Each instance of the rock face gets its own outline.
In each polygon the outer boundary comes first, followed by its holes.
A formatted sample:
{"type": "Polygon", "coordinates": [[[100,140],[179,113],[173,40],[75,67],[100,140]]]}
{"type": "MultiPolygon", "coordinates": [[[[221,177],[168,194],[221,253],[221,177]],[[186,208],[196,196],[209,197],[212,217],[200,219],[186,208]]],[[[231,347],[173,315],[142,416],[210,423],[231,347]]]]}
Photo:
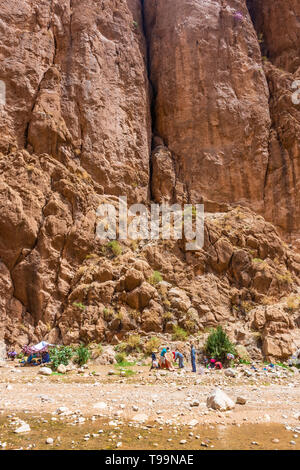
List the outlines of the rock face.
{"type": "Polygon", "coordinates": [[[281,0],[275,2],[271,0],[246,0],[260,41],[266,77],[269,84],[271,125],[269,140],[269,158],[265,184],[265,216],[270,220],[276,221],[282,233],[290,233],[293,240],[299,244],[300,207],[299,176],[300,171],[299,146],[300,118],[299,97],[300,61],[299,51],[300,45],[299,18],[300,12],[300,3],[296,0],[287,1],[281,0]]]}
{"type": "Polygon", "coordinates": [[[173,156],[176,168],[176,180],[175,184],[176,198],[189,200],[193,203],[211,201],[217,204],[227,202],[249,202],[253,209],[262,212],[264,180],[268,159],[268,130],[270,123],[267,82],[262,68],[259,44],[244,1],[208,2],[204,0],[145,0],[145,15],[150,52],[151,81],[154,87],[155,101],[155,132],[161,137],[173,156]],[[238,9],[244,17],[240,20],[234,16],[238,9]]]}
{"type": "Polygon", "coordinates": [[[149,172],[149,149],[151,134],[150,111],[145,52],[145,41],[142,31],[141,5],[139,1],[102,0],[96,3],[92,0],[68,0],[40,1],[23,0],[10,2],[0,1],[1,34],[4,39],[4,46],[1,52],[1,79],[6,82],[8,104],[1,119],[1,150],[7,152],[17,144],[36,154],[46,153],[65,163],[70,160],[80,164],[108,194],[126,194],[134,200],[145,200],[147,195],[149,172]]]}
{"type": "Polygon", "coordinates": [[[296,346],[300,323],[298,297],[300,257],[282,239],[300,247],[299,152],[300,111],[294,82],[300,79],[299,36],[299,3],[295,0],[214,0],[53,0],[20,0],[7,2],[0,0],[1,64],[0,79],[6,86],[6,105],[0,104],[0,341],[15,347],[45,339],[52,342],[106,341],[114,344],[136,331],[144,335],[156,333],[171,334],[178,326],[193,334],[223,323],[233,339],[253,354],[285,359],[296,346]],[[117,195],[127,196],[129,202],[205,203],[206,216],[204,249],[186,253],[183,241],[123,241],[117,254],[95,236],[97,206],[103,203],[116,204],[117,195]],[[155,283],[154,271],[158,271],[165,281],[155,283]]]}

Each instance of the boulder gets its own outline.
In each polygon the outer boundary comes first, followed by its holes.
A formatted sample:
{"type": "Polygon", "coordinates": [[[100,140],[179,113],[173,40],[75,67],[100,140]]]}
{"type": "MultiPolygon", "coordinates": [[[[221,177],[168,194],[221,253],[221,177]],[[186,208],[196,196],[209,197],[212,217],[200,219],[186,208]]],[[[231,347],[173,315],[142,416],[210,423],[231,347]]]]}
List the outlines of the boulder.
{"type": "Polygon", "coordinates": [[[220,389],[215,389],[207,399],[207,407],[215,410],[224,411],[230,410],[234,408],[235,406],[234,402],[220,389]]]}
{"type": "Polygon", "coordinates": [[[138,310],[143,308],[147,306],[152,298],[157,294],[157,292],[155,288],[148,283],[147,282],[143,282],[143,284],[139,287],[135,288],[134,290],[127,294],[126,303],[132,308],[138,310]]]}
{"type": "Polygon", "coordinates": [[[126,272],[125,279],[125,290],[129,292],[133,290],[141,285],[144,279],[143,273],[141,271],[134,269],[130,269],[126,272]]]}
{"type": "Polygon", "coordinates": [[[170,299],[172,307],[181,311],[186,312],[188,311],[191,306],[191,302],[187,294],[184,290],[177,288],[173,288],[169,290],[168,295],[170,299]]]}
{"type": "Polygon", "coordinates": [[[50,376],[52,374],[52,370],[48,367],[42,367],[41,369],[40,367],[39,374],[46,376],[50,376]]]}
{"type": "Polygon", "coordinates": [[[57,372],[63,374],[65,374],[67,371],[67,369],[65,365],[64,364],[60,364],[57,369],[57,372]]]}

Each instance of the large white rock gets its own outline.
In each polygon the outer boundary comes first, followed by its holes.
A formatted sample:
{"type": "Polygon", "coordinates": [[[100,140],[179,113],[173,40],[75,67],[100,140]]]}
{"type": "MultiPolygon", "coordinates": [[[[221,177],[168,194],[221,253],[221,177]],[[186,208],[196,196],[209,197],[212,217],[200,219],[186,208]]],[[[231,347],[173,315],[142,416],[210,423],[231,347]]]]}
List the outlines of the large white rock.
{"type": "Polygon", "coordinates": [[[215,410],[224,411],[230,410],[234,408],[235,404],[222,390],[217,388],[211,394],[207,399],[207,407],[215,410]]]}
{"type": "Polygon", "coordinates": [[[50,376],[52,374],[52,370],[50,368],[46,367],[42,367],[41,369],[40,367],[39,374],[47,376],[50,376]]]}
{"type": "Polygon", "coordinates": [[[23,433],[30,432],[31,430],[30,426],[28,425],[30,424],[24,423],[22,425],[17,428],[16,428],[14,432],[17,433],[23,433]]]}

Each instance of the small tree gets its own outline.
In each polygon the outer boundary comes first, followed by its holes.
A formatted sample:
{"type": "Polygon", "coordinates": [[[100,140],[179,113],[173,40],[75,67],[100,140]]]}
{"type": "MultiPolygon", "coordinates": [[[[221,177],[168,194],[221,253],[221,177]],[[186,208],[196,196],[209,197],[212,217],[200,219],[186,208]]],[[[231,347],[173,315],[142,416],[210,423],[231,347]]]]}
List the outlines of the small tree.
{"type": "Polygon", "coordinates": [[[221,326],[219,326],[215,329],[212,329],[210,334],[207,339],[205,346],[205,351],[208,356],[212,358],[217,359],[220,361],[225,362],[227,357],[227,354],[230,353],[235,355],[236,353],[234,345],[232,344],[227,335],[221,326]]]}

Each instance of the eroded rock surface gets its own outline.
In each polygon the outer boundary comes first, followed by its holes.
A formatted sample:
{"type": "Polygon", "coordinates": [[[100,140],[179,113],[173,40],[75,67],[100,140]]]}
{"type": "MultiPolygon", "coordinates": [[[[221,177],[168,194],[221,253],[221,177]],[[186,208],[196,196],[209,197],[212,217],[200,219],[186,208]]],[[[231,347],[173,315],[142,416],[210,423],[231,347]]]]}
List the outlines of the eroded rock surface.
{"type": "Polygon", "coordinates": [[[292,99],[299,74],[299,4],[294,0],[154,0],[81,0],[63,1],[0,0],[0,79],[6,83],[6,104],[0,106],[0,341],[15,347],[45,339],[52,342],[107,341],[115,344],[132,333],[171,335],[177,325],[194,335],[222,322],[234,341],[255,357],[286,358],[299,345],[299,255],[292,249],[299,247],[299,143],[300,107],[292,99]],[[130,202],[204,202],[207,213],[204,248],[196,252],[186,252],[183,241],[123,241],[119,254],[96,238],[96,209],[102,202],[116,204],[117,195],[127,196],[130,202]],[[162,279],[155,280],[155,270],[162,279]]]}

